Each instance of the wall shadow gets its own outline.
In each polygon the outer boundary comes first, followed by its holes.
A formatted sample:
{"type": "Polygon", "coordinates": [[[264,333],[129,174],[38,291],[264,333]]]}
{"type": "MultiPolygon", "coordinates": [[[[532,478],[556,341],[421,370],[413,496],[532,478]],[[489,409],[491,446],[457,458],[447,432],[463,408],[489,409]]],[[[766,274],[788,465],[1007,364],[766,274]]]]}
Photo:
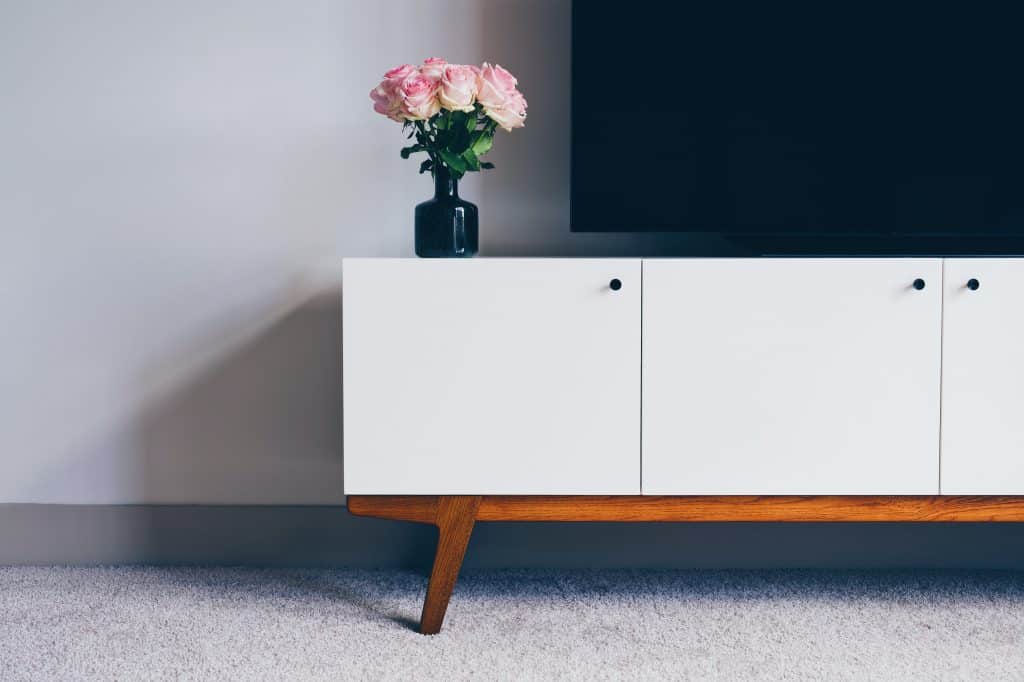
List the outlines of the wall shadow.
{"type": "MultiPolygon", "coordinates": [[[[81,561],[160,564],[232,564],[274,566],[396,566],[424,571],[429,568],[436,531],[432,527],[357,518],[345,511],[343,490],[342,299],[340,289],[330,288],[297,304],[251,333],[152,401],[138,421],[139,497],[148,503],[140,507],[103,508],[102,518],[122,541],[92,550],[82,548],[81,561]]],[[[191,364],[187,351],[164,363],[172,370],[191,364]]],[[[205,346],[220,347],[224,336],[237,331],[225,328],[222,335],[211,335],[205,346]]],[[[209,350],[200,342],[190,352],[201,355],[209,350]]]]}
{"type": "MultiPolygon", "coordinates": [[[[155,398],[140,419],[138,432],[141,486],[140,497],[152,503],[208,503],[211,499],[223,504],[338,504],[342,502],[342,399],[341,292],[329,291],[306,300],[155,398]]],[[[192,362],[185,352],[168,364],[186,367],[192,362]]],[[[206,351],[199,344],[192,351],[198,354],[206,351]]]]}

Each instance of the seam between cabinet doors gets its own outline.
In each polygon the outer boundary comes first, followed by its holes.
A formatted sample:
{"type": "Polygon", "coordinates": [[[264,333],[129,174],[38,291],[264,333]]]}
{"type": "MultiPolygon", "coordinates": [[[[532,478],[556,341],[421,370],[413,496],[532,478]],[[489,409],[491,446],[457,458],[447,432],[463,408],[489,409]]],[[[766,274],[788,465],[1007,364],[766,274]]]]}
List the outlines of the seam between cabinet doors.
{"type": "Polygon", "coordinates": [[[640,348],[639,369],[640,373],[639,390],[640,395],[639,406],[639,490],[641,495],[644,495],[643,475],[643,461],[644,457],[643,448],[644,421],[643,417],[644,395],[643,387],[644,373],[644,368],[643,364],[644,356],[644,309],[643,304],[644,288],[643,284],[644,266],[644,260],[640,259],[640,304],[639,308],[640,318],[640,348]]]}
{"type": "Polygon", "coordinates": [[[939,387],[938,397],[939,405],[938,444],[938,494],[942,495],[942,457],[943,391],[944,370],[945,304],[946,282],[946,259],[941,259],[940,295],[940,344],[939,387]]]}

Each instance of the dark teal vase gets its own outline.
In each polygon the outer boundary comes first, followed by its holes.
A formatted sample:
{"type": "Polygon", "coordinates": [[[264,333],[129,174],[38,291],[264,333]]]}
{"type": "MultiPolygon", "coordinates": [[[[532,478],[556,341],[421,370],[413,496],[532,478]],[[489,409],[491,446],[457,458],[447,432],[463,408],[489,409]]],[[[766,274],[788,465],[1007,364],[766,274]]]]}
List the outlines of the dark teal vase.
{"type": "Polygon", "coordinates": [[[434,170],[435,193],[433,198],[415,206],[415,249],[417,256],[427,258],[451,258],[472,257],[478,253],[478,210],[476,205],[460,198],[458,194],[458,180],[452,177],[446,167],[439,167],[434,170]]]}

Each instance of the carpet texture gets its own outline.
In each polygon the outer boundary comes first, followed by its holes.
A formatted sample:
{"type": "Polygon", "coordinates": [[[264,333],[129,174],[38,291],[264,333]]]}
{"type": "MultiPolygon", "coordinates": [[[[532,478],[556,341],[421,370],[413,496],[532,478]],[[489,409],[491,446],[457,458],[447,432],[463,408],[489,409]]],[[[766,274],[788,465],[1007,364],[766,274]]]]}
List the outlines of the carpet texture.
{"type": "Polygon", "coordinates": [[[365,680],[458,679],[712,679],[735,680],[758,679],[1022,679],[1024,675],[1024,573],[687,572],[607,571],[594,572],[516,571],[468,573],[459,580],[443,633],[430,638],[412,631],[421,603],[426,577],[408,572],[339,570],[272,570],[213,568],[0,568],[0,680],[98,679],[365,680]]]}

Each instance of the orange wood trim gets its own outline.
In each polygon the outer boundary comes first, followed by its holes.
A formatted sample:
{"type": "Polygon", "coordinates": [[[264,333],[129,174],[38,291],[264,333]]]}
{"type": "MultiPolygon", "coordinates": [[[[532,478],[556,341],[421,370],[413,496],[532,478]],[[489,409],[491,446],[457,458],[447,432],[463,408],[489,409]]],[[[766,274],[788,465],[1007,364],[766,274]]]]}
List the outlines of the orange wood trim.
{"type": "Polygon", "coordinates": [[[955,522],[1024,521],[1024,497],[900,496],[654,496],[563,497],[489,496],[483,498],[478,517],[480,521],[602,521],[779,522],[955,522]]]}
{"type": "MultiPolygon", "coordinates": [[[[628,522],[666,521],[689,522],[1024,522],[1024,497],[1018,496],[483,496],[475,520],[484,521],[605,521],[628,522]]],[[[349,496],[348,501],[349,510],[357,515],[435,523],[438,496],[349,496]]]]}
{"type": "Polygon", "coordinates": [[[360,516],[435,524],[438,496],[371,496],[355,495],[347,497],[347,506],[350,513],[360,516]]]}

